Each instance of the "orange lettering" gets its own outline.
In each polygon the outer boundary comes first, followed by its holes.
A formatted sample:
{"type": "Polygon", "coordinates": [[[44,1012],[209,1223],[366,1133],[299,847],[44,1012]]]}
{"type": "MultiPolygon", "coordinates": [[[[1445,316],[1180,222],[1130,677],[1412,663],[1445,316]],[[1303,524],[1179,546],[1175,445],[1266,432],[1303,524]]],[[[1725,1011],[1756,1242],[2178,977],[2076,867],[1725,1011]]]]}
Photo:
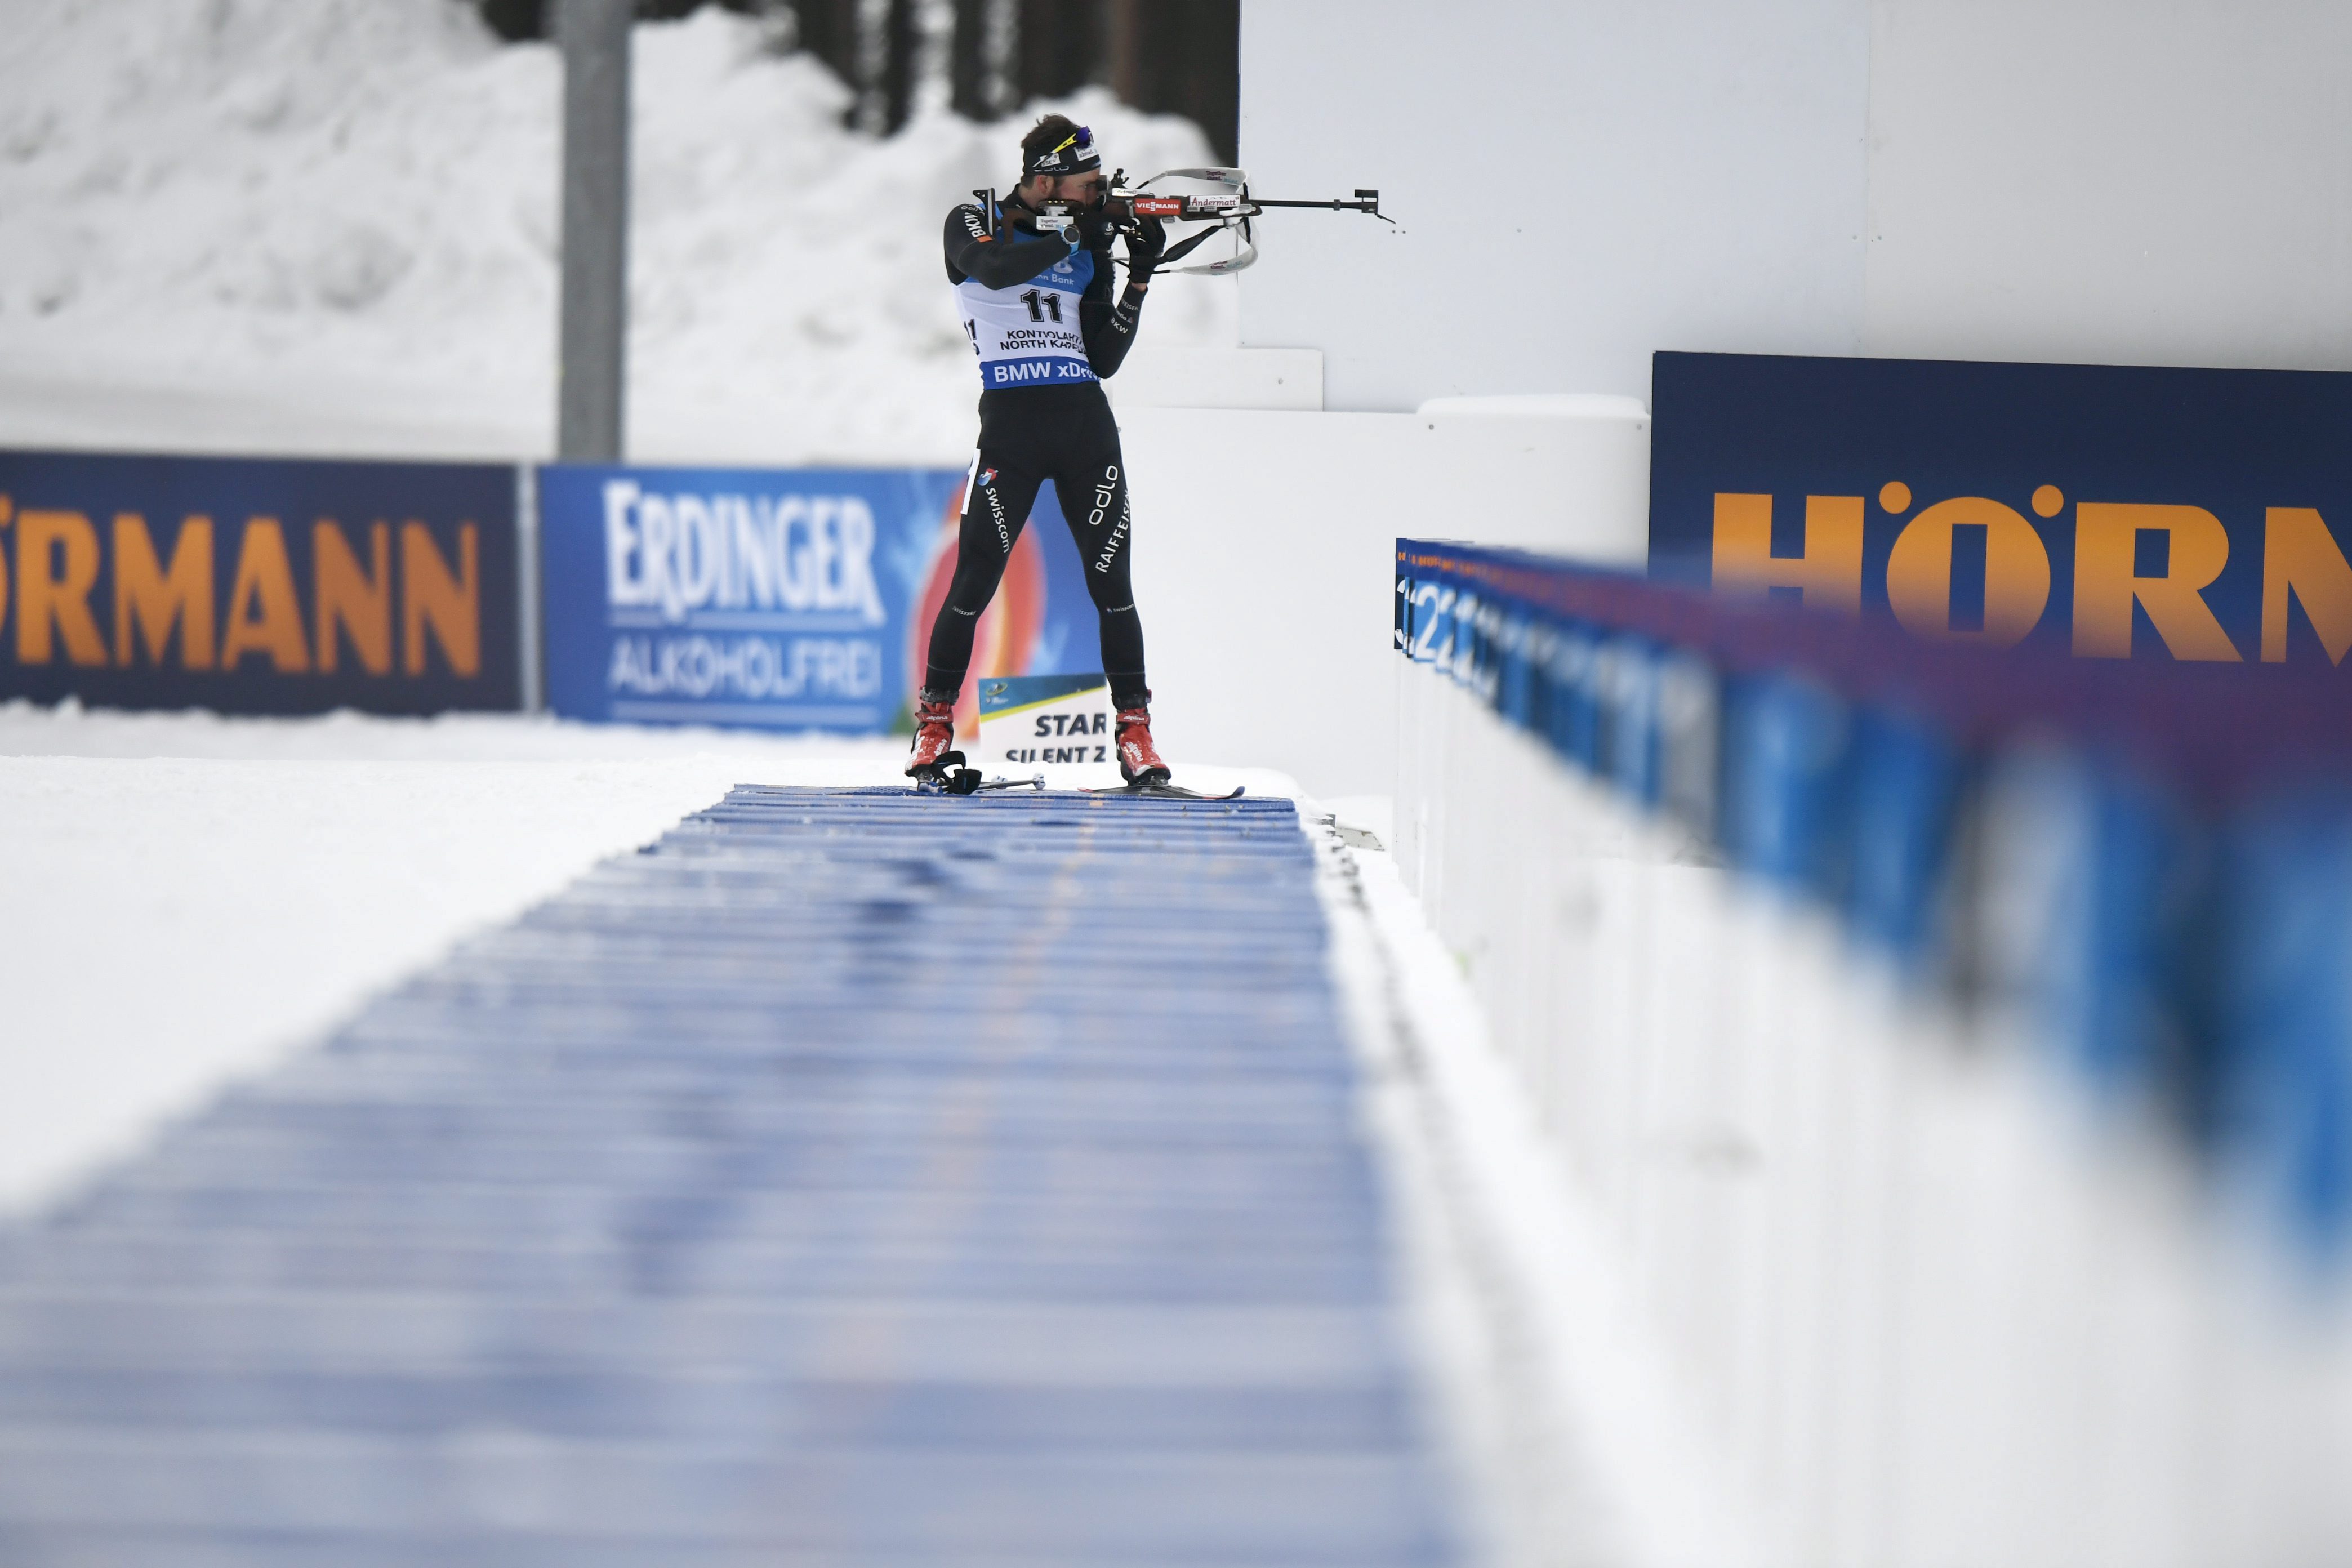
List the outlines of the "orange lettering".
{"type": "Polygon", "coordinates": [[[175,621],[181,632],[181,665],[185,669],[209,669],[214,656],[213,527],[210,518],[191,515],[183,521],[167,571],[160,565],[152,539],[142,517],[126,511],[114,518],[114,617],[117,660],[125,667],[133,663],[138,635],[142,633],[152,662],[162,664],[175,621]]]}
{"type": "Polygon", "coordinates": [[[310,668],[301,616],[281,526],[276,518],[253,517],[246,523],[229,607],[229,616],[219,661],[222,669],[234,670],[242,658],[254,651],[267,654],[278,674],[304,673],[310,668]]]}
{"type": "Polygon", "coordinates": [[[2265,662],[2283,662],[2286,657],[2289,595],[2298,597],[2312,627],[2333,664],[2340,664],[2352,647],[2352,569],[2318,511],[2311,509],[2271,508],[2266,513],[2260,658],[2265,662]]]}
{"type": "Polygon", "coordinates": [[[2048,555],[2036,529],[2013,509],[1986,498],[1962,497],[1940,502],[1918,513],[1897,538],[1887,563],[1887,593],[1896,618],[1914,635],[2007,647],[2020,641],[2037,626],[2049,598],[2052,574],[2048,555]],[[1950,627],[1950,588],[1955,526],[1978,523],[1987,529],[1983,625],[1981,630],[1956,632],[1950,627]]]}
{"type": "Polygon", "coordinates": [[[319,670],[331,674],[338,668],[339,643],[336,629],[339,624],[347,633],[366,671],[373,676],[389,674],[392,662],[392,619],[389,530],[383,521],[370,525],[369,539],[373,573],[362,572],[340,526],[322,519],[314,524],[315,636],[319,670]]]}
{"type": "Polygon", "coordinates": [[[480,672],[478,531],[476,523],[464,522],[459,529],[459,569],[454,578],[424,524],[411,521],[401,528],[403,594],[404,669],[412,676],[424,674],[426,663],[425,631],[429,625],[439,640],[454,672],[469,679],[480,672]]]}
{"type": "Polygon", "coordinates": [[[47,664],[52,657],[52,630],[63,638],[68,660],[79,666],[105,666],[108,652],[88,602],[101,563],[98,535],[85,514],[66,510],[27,510],[18,514],[16,569],[18,590],[17,658],[22,664],[47,664]],[[61,566],[61,574],[52,575],[52,566],[61,566]]]}
{"type": "Polygon", "coordinates": [[[1807,607],[1835,609],[1850,615],[1860,613],[1863,573],[1864,501],[1862,497],[1808,496],[1803,554],[1779,558],[1771,553],[1772,496],[1759,494],[1718,493],[1714,501],[1713,582],[1720,592],[1756,595],[1776,586],[1797,586],[1807,607]]]}
{"type": "Polygon", "coordinates": [[[2229,547],[2226,529],[2210,511],[2196,507],[2083,502],[2076,509],[2073,652],[2081,657],[2129,658],[2135,602],[2142,606],[2172,656],[2182,660],[2240,661],[2240,656],[2202,597],[2201,590],[2218,578],[2226,563],[2229,547]],[[2160,529],[2169,534],[2170,557],[2165,576],[2135,576],[2135,545],[2139,531],[2160,529]]]}

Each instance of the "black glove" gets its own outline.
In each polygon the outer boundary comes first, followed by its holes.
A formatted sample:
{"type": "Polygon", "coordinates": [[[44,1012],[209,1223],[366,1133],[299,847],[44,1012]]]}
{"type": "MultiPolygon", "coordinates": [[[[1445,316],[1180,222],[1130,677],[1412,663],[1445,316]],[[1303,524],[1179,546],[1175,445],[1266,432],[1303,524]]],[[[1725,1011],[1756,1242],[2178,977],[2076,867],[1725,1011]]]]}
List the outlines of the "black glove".
{"type": "Polygon", "coordinates": [[[1076,226],[1079,244],[1083,248],[1099,249],[1107,246],[1111,227],[1108,216],[1099,204],[1076,208],[1076,226]]]}
{"type": "Polygon", "coordinates": [[[1165,224],[1159,217],[1139,216],[1126,234],[1130,282],[1139,282],[1149,279],[1156,268],[1168,246],[1165,224]]]}

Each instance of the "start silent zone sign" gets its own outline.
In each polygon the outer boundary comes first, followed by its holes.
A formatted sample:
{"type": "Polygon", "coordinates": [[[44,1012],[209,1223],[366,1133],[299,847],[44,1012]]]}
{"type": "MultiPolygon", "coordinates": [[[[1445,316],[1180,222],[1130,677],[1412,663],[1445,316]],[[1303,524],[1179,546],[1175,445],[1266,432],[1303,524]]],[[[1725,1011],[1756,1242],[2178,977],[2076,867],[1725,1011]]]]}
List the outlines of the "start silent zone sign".
{"type": "Polygon", "coordinates": [[[205,706],[226,711],[292,713],[347,706],[393,713],[518,707],[520,696],[513,470],[491,466],[121,457],[0,452],[0,694],[126,707],[205,706]]]}
{"type": "Polygon", "coordinates": [[[1108,683],[1101,673],[982,679],[978,682],[979,732],[971,755],[984,775],[1015,777],[1040,776],[1052,787],[1079,787],[1119,782],[1108,683]]]}

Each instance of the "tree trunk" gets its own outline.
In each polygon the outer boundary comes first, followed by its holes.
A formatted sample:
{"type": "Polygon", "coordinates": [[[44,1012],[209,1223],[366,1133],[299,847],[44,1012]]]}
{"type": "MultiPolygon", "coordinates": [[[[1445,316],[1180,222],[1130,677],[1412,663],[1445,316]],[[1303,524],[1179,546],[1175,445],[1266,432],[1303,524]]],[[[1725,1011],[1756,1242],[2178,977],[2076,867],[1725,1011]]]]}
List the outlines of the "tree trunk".
{"type": "Polygon", "coordinates": [[[1188,0],[1179,5],[1152,0],[1106,0],[1109,84],[1120,100],[1149,111],[1181,114],[1196,121],[1207,135],[1220,162],[1235,162],[1237,136],[1239,0],[1188,0]]]}

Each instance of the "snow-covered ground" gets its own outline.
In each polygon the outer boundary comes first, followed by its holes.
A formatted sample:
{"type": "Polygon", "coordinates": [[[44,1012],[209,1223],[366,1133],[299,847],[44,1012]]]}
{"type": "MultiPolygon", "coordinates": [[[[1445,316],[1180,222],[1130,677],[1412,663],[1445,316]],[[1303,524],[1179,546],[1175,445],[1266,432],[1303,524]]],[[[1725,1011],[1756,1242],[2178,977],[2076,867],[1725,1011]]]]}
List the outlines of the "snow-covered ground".
{"type": "MultiPolygon", "coordinates": [[[[54,1196],[231,1081],[283,1061],[365,1000],[472,932],[513,916],[608,855],[628,851],[740,782],[847,784],[896,782],[902,741],[782,740],[741,732],[585,726],[524,717],[248,719],[38,708],[0,704],[0,985],[8,1024],[0,1037],[0,1215],[54,1196]]],[[[1324,849],[1336,972],[1370,1074],[1368,1109],[1404,1220],[1403,1271],[1438,1378],[1439,1403],[1494,1563],[1671,1563],[1685,1534],[1655,1527],[1671,1479],[1637,1447],[1633,1460],[1592,1471],[1593,1416],[1640,1405],[1650,1384],[1615,1352],[1559,1360],[1565,1341],[1545,1325],[1566,1311],[1585,1348],[1624,1332],[1582,1265],[1597,1255],[1548,1227],[1549,1152],[1505,1089],[1453,958],[1429,930],[1382,847],[1389,802],[1299,800],[1324,849]]],[[[1265,771],[1187,768],[1202,787],[1297,795],[1288,780],[1265,771]]]]}
{"type": "MultiPolygon", "coordinates": [[[[551,450],[557,263],[560,60],[550,44],[499,45],[463,0],[10,0],[0,41],[0,445],[526,458],[551,450]]],[[[629,426],[632,457],[649,461],[959,463],[970,448],[977,381],[939,260],[943,216],[973,188],[1011,184],[1021,118],[989,128],[936,112],[882,140],[842,128],[847,89],[809,56],[772,54],[756,23],[710,6],[684,20],[635,29],[629,426]]],[[[1093,89],[1055,105],[1096,127],[1111,159],[1137,173],[1214,161],[1199,129],[1178,118],[1143,115],[1093,89]]],[[[1230,343],[1237,321],[1233,279],[1167,278],[1153,289],[1150,331],[1156,347],[1230,343]]]]}
{"type": "MultiPolygon", "coordinates": [[[[21,702],[0,706],[0,1211],[38,1202],[238,1075],[265,1068],[466,934],[516,915],[607,856],[635,848],[741,782],[845,784],[898,783],[903,740],[778,739],[737,732],[588,726],[523,717],[454,716],[422,721],[341,713],[309,721],[40,710],[21,702]]],[[[1206,787],[1286,792],[1280,774],[1188,769],[1206,787]]]]}
{"type": "Polygon", "coordinates": [[[604,857],[646,841],[739,781],[792,772],[861,780],[888,772],[887,746],[844,747],[491,721],[226,721],[204,715],[55,714],[12,704],[0,717],[0,991],[9,1004],[0,1058],[0,1209],[38,1200],[236,1075],[266,1067],[464,934],[519,912],[604,857]]]}
{"type": "MultiPolygon", "coordinates": [[[[608,855],[628,851],[741,782],[849,784],[897,782],[902,741],[784,740],[744,732],[589,726],[524,717],[248,719],[41,708],[0,706],[0,1214],[40,1204],[240,1076],[265,1070],[468,933],[512,917],[608,855]]],[[[1549,1145],[1509,1089],[1454,958],[1430,930],[1384,847],[1391,805],[1384,797],[1318,802],[1298,797],[1326,860],[1335,969],[1370,1074],[1369,1112],[1404,1222],[1404,1273],[1434,1366],[1442,1416],[1476,1497],[1490,1561],[1498,1563],[1737,1562],[1685,1509],[1672,1433],[1658,1430],[1655,1371],[1549,1145]]],[[[1187,768],[1201,787],[1297,795],[1287,779],[1261,770],[1187,768]]]]}

